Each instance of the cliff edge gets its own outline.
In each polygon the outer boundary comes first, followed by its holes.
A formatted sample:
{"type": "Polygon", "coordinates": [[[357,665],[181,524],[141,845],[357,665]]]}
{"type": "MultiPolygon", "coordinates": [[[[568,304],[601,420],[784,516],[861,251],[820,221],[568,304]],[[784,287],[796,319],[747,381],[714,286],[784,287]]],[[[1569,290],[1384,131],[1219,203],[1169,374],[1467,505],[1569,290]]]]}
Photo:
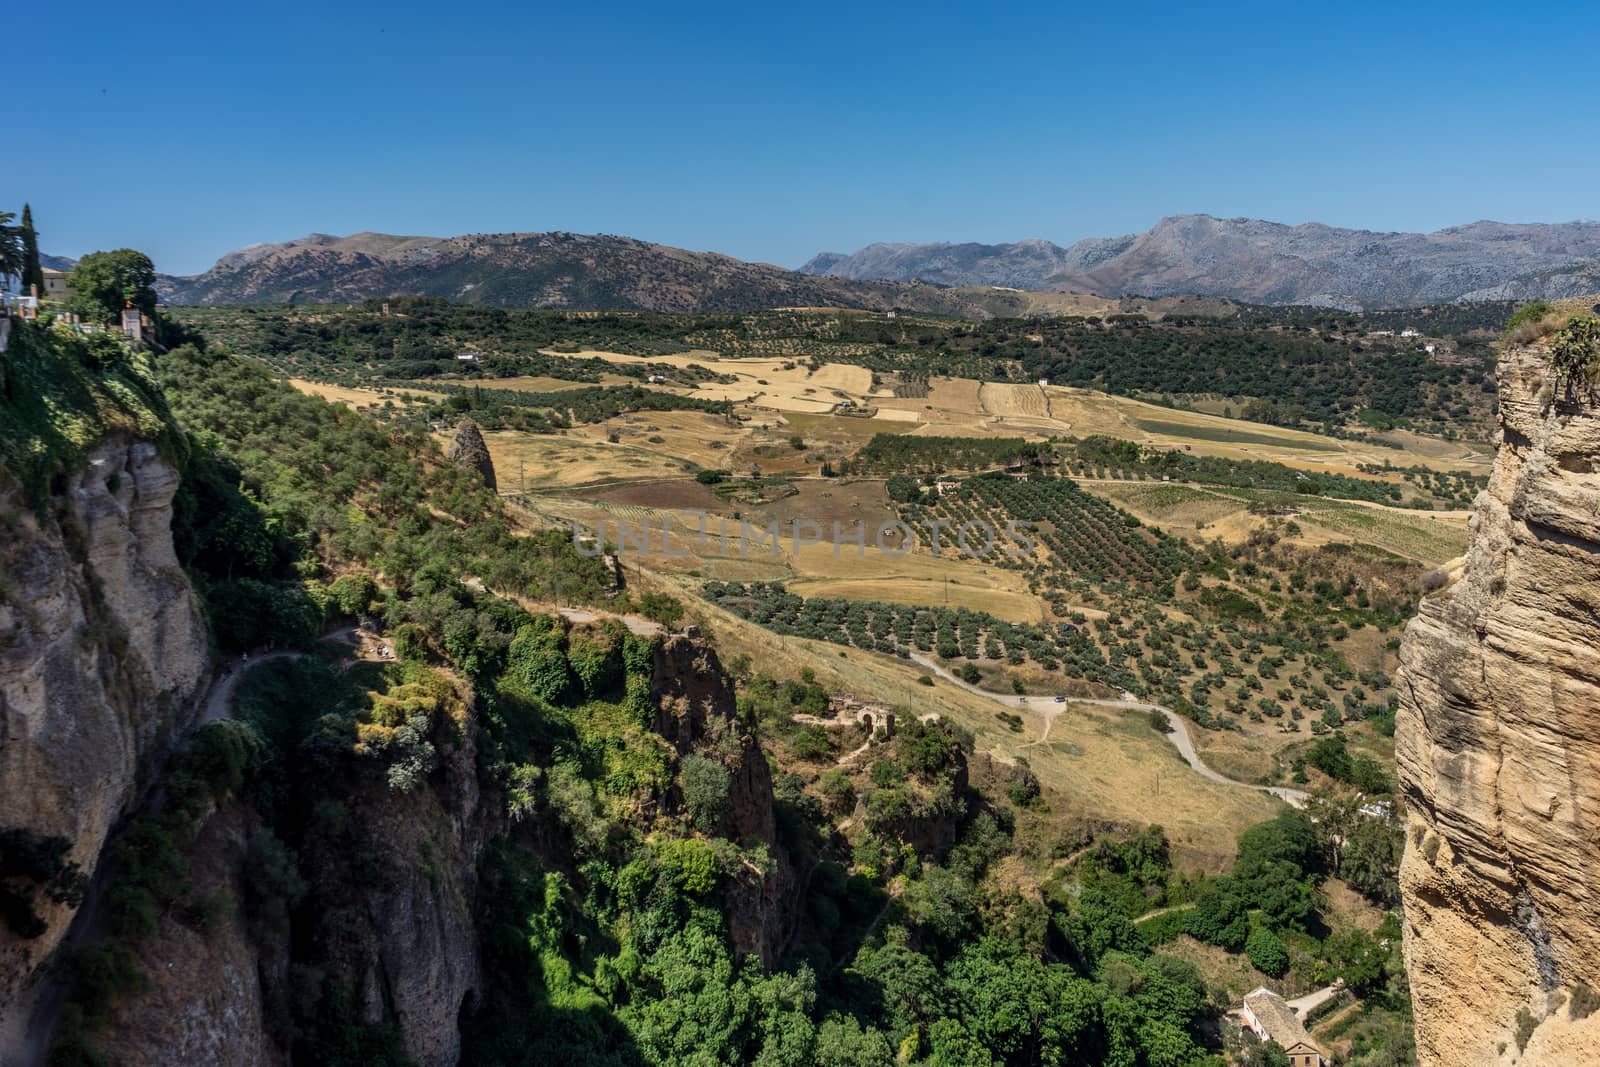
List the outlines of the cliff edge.
{"type": "MultiPolygon", "coordinates": [[[[41,510],[32,508],[0,465],[0,645],[0,824],[10,831],[70,842],[67,858],[92,875],[113,827],[142,797],[177,739],[191,726],[198,696],[210,674],[207,623],[174,551],[170,522],[180,472],[151,442],[114,432],[94,448],[41,510]]],[[[67,930],[76,909],[37,892],[31,901],[45,927],[31,937],[0,924],[0,1050],[13,1041],[31,1001],[28,988],[67,930]]]]}
{"type": "Polygon", "coordinates": [[[1507,348],[1498,369],[1502,439],[1490,484],[1475,503],[1465,575],[1452,587],[1427,599],[1405,634],[1398,681],[1402,697],[1396,732],[1399,780],[1408,811],[1406,845],[1401,871],[1406,959],[1412,987],[1419,1063],[1429,1065],[1600,1063],[1600,1013],[1592,1014],[1592,989],[1600,989],[1600,469],[1600,398],[1583,386],[1557,382],[1545,341],[1507,348]]]}

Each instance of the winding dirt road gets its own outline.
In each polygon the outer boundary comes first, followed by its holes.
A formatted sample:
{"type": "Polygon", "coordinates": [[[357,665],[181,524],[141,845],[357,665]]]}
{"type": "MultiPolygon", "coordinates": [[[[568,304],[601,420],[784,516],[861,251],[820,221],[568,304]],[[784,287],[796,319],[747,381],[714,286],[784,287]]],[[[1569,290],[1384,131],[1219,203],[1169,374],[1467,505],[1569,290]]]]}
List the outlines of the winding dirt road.
{"type": "Polygon", "coordinates": [[[1231,779],[1213,770],[1203,762],[1195,749],[1185,720],[1175,712],[1161,705],[1134,700],[1074,698],[1059,704],[1052,697],[1020,696],[995,693],[966,682],[945,669],[924,654],[913,653],[911,659],[949,683],[1009,708],[1028,711],[1043,716],[1045,724],[1039,739],[1031,744],[1046,743],[1054,719],[1074,703],[1125,710],[1158,711],[1164,716],[1169,727],[1168,737],[1184,760],[1196,773],[1215,783],[1269,793],[1295,807],[1303,807],[1310,796],[1306,792],[1288,787],[1258,785],[1231,779]]]}

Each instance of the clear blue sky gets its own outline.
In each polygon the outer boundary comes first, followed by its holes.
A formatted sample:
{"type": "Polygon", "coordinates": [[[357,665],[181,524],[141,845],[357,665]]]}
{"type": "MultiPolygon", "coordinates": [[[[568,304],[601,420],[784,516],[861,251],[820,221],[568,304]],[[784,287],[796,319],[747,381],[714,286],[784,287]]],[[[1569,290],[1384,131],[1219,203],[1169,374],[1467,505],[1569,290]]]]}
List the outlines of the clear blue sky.
{"type": "Polygon", "coordinates": [[[819,250],[851,251],[869,241],[1073,239],[1143,230],[1163,215],[1194,212],[1394,230],[1426,230],[1473,220],[1559,221],[1600,216],[1600,82],[1584,57],[1600,39],[1596,5],[1348,4],[1099,3],[1090,5],[618,4],[169,4],[141,8],[80,1],[33,7],[6,45],[6,130],[0,142],[0,207],[32,202],[48,253],[133,245],[149,252],[162,270],[188,274],[245,243],[366,230],[418,234],[551,230],[616,233],[794,267],[819,250]]]}

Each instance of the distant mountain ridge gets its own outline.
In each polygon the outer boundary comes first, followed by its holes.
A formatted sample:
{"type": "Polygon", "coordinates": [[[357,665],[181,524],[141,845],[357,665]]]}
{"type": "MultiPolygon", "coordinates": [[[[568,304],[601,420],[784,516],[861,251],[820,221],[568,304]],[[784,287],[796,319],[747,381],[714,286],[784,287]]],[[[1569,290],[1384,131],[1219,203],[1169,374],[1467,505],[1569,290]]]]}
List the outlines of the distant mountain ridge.
{"type": "Polygon", "coordinates": [[[833,306],[885,310],[896,307],[950,314],[986,314],[976,300],[929,285],[855,280],[806,274],[713,253],[694,252],[625,237],[558,233],[475,234],[448,238],[361,233],[345,237],[316,233],[288,242],[250,245],[223,256],[207,272],[189,277],[161,275],[156,286],[163,299],[174,304],[327,303],[403,294],[441,297],[466,303],[509,308],[539,307],[596,310],[728,311],[787,306],[833,306]]]}
{"type": "Polygon", "coordinates": [[[1387,233],[1337,228],[1315,223],[1292,226],[1252,219],[1221,219],[1203,214],[1166,217],[1144,233],[1079,241],[1065,248],[1037,238],[1009,244],[872,244],[852,254],[821,253],[799,269],[804,273],[859,280],[922,281],[943,285],[989,285],[1034,290],[1083,292],[1106,297],[1194,294],[1260,304],[1311,304],[1352,309],[1410,306],[1458,301],[1573,297],[1600,290],[1600,223],[1522,224],[1478,222],[1427,233],[1387,233]]]}

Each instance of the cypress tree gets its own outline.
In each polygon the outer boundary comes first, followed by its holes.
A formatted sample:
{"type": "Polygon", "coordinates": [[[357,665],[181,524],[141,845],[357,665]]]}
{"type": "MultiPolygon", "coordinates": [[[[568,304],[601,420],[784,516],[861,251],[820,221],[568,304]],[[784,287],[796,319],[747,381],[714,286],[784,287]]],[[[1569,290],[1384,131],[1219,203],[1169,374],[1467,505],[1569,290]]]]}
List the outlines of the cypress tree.
{"type": "Polygon", "coordinates": [[[23,268],[21,278],[22,292],[27,293],[30,284],[37,286],[36,293],[41,296],[45,294],[45,285],[40,258],[37,234],[34,228],[30,205],[25,204],[22,212],[20,232],[23,249],[23,268]]]}

